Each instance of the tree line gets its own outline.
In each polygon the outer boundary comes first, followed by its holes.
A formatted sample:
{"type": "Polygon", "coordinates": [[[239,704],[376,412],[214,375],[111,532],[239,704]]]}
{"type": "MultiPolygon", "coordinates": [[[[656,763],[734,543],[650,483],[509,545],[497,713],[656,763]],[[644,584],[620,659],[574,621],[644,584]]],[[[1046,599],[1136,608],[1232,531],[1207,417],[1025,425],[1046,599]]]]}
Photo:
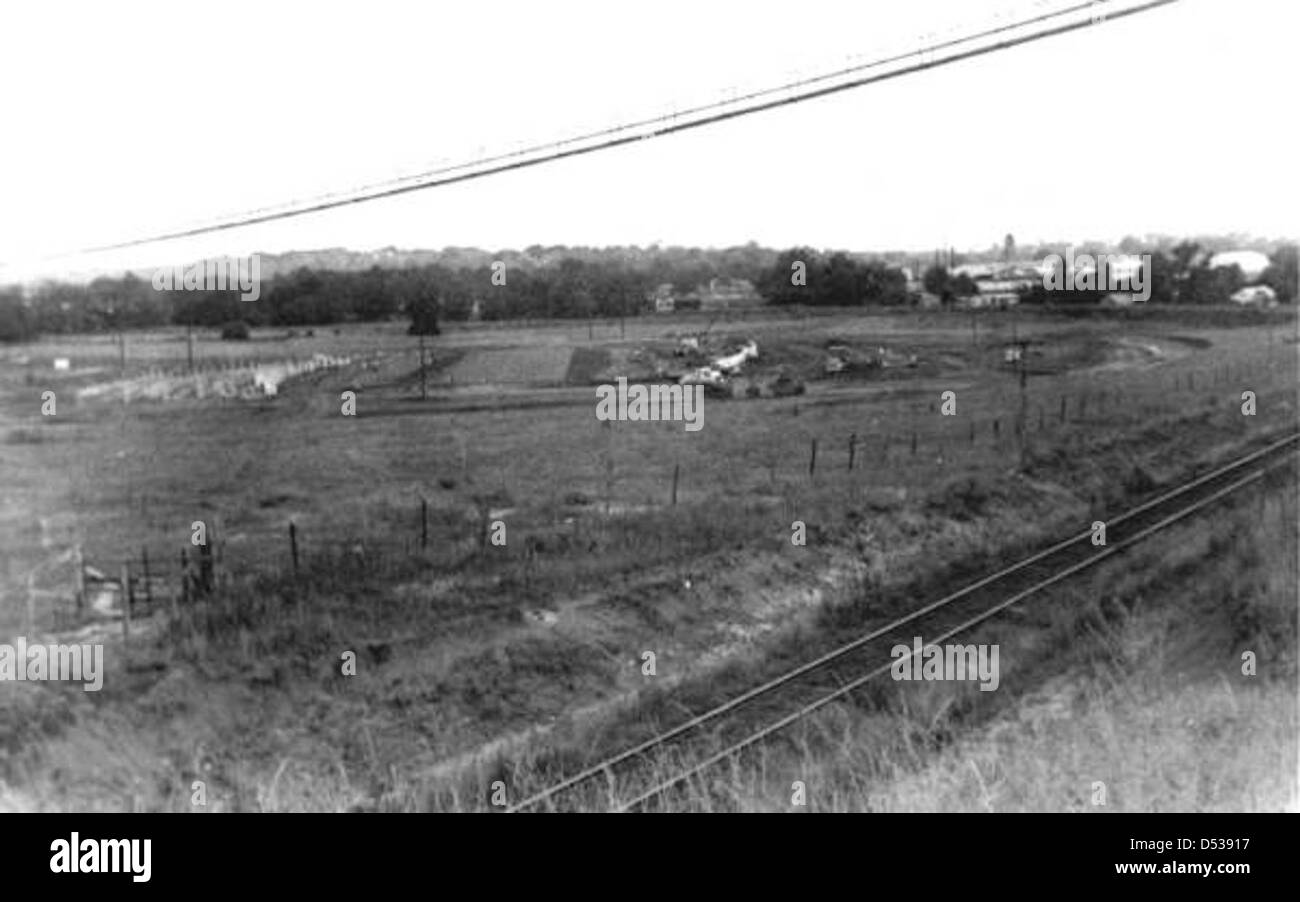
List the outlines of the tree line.
{"type": "MultiPolygon", "coordinates": [[[[1150,289],[1149,304],[1209,305],[1226,303],[1235,292],[1249,284],[1244,273],[1237,265],[1210,267],[1211,254],[1197,242],[1188,241],[1177,244],[1169,250],[1141,251],[1150,254],[1149,264],[1143,264],[1142,280],[1150,289]]],[[[1281,244],[1269,256],[1269,265],[1255,282],[1271,287],[1280,303],[1295,303],[1298,295],[1297,279],[1300,274],[1300,257],[1296,244],[1281,244]]],[[[1029,303],[1093,303],[1110,291],[1104,285],[1092,290],[1047,291],[1040,282],[1021,293],[1021,301],[1029,303]]]]}
{"type": "Polygon", "coordinates": [[[0,341],[26,341],[42,333],[106,332],[174,325],[217,327],[240,321],[256,326],[307,326],[410,317],[419,331],[436,331],[437,320],[637,316],[654,308],[650,299],[653,287],[666,281],[688,289],[716,277],[744,278],[753,274],[745,265],[728,264],[705,253],[700,256],[637,263],[570,257],[538,268],[500,264],[457,268],[439,264],[390,268],[375,266],[355,272],[303,267],[263,280],[259,299],[243,302],[238,290],[158,291],[150,281],[133,274],[98,278],[86,284],[45,282],[26,294],[18,287],[0,288],[0,341]]]}
{"type": "Polygon", "coordinates": [[[876,305],[889,306],[906,304],[910,300],[906,275],[902,270],[877,261],[864,261],[842,252],[824,254],[809,248],[796,248],[779,253],[774,263],[760,272],[754,282],[757,292],[768,303],[779,305],[801,304],[813,306],[853,306],[876,305]]]}
{"type": "MultiPolygon", "coordinates": [[[[438,263],[346,270],[302,266],[264,280],[258,301],[242,302],[238,291],[160,291],[138,274],[99,278],[86,284],[46,282],[25,293],[17,287],[0,288],[0,341],[25,341],[44,333],[104,332],[177,325],[213,328],[239,322],[255,326],[304,326],[410,318],[413,332],[437,333],[439,320],[486,320],[636,316],[653,311],[652,290],[666,282],[682,293],[717,277],[749,280],[764,302],[777,305],[894,306],[916,302],[903,271],[884,262],[803,247],[776,252],[748,245],[720,250],[689,248],[645,249],[558,249],[544,254],[502,253],[503,261],[486,262],[489,255],[481,251],[458,265],[438,263]]],[[[1151,252],[1149,280],[1152,304],[1220,304],[1245,283],[1236,267],[1210,269],[1206,250],[1198,243],[1189,241],[1151,252]]],[[[1273,288],[1281,302],[1297,301],[1297,245],[1277,245],[1261,281],[1273,288]]],[[[923,288],[947,301],[979,293],[977,282],[936,265],[924,272],[923,288]]],[[[1049,291],[1035,283],[1020,296],[1027,303],[1095,303],[1103,291],[1049,291]]]]}
{"type": "Polygon", "coordinates": [[[863,263],[841,252],[828,255],[802,247],[779,254],[752,246],[720,250],[670,248],[635,256],[579,252],[538,266],[499,262],[455,267],[439,263],[345,271],[302,266],[263,281],[259,299],[243,302],[238,290],[161,291],[138,274],[98,278],[86,284],[51,282],[40,284],[26,296],[16,288],[0,291],[0,340],[27,340],[41,333],[106,332],[174,325],[216,328],[239,322],[255,326],[309,326],[410,317],[413,332],[437,333],[439,320],[490,320],[637,316],[653,311],[653,289],[666,283],[685,293],[716,278],[748,280],[766,302],[820,305],[906,304],[906,280],[901,271],[877,262],[863,263]],[[797,260],[803,270],[795,279],[792,264],[797,260]]]}

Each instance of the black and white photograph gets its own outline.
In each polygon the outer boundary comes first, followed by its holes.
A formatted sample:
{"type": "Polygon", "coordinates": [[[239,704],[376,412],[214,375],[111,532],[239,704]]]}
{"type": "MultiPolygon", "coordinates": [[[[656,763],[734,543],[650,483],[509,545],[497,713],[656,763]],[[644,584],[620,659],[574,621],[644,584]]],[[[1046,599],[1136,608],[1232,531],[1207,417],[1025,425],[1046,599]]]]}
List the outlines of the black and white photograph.
{"type": "MultiPolygon", "coordinates": [[[[703,0],[699,2],[126,2],[8,3],[0,12],[0,821],[12,859],[43,880],[156,885],[181,859],[162,844],[201,823],[205,843],[271,843],[291,821],[318,833],[322,858],[345,854],[340,833],[441,837],[606,833],[605,823],[567,815],[669,815],[616,822],[692,850],[734,830],[843,833],[995,835],[1005,827],[1043,851],[1053,831],[1109,830],[1104,841],[1060,852],[1058,880],[1101,878],[1155,890],[1199,878],[1229,894],[1257,871],[1277,815],[1300,812],[1300,515],[1298,505],[1300,232],[1296,97],[1300,8],[1283,0],[703,0]],[[849,815],[796,823],[737,815],[849,815]]],[[[755,875],[775,845],[744,852],[755,875]]]]}

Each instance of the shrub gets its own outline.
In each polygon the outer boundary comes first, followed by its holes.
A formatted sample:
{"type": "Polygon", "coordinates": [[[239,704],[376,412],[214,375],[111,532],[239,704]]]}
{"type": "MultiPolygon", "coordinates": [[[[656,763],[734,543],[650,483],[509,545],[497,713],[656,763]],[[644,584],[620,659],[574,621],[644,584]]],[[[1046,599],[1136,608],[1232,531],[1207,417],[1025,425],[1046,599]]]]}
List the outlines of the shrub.
{"type": "Polygon", "coordinates": [[[985,515],[990,499],[987,488],[973,477],[948,484],[937,496],[929,498],[926,505],[930,510],[940,512],[957,521],[969,521],[985,515]]]}
{"type": "Polygon", "coordinates": [[[794,379],[785,374],[781,374],[771,385],[773,396],[777,398],[801,395],[805,393],[806,387],[802,381],[794,379]]]}
{"type": "Polygon", "coordinates": [[[1147,493],[1157,488],[1157,481],[1142,467],[1135,464],[1125,480],[1124,487],[1126,492],[1131,495],[1139,495],[1147,493]]]}
{"type": "Polygon", "coordinates": [[[250,329],[248,324],[241,320],[229,322],[222,326],[221,333],[221,339],[228,341],[246,341],[250,339],[250,329]]]}

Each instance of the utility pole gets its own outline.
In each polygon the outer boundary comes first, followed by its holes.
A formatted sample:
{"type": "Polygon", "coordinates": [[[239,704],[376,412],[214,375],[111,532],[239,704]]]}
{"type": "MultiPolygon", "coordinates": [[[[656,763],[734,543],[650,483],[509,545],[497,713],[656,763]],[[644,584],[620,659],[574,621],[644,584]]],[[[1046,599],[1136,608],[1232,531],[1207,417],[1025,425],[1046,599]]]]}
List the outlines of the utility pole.
{"type": "Polygon", "coordinates": [[[117,335],[119,346],[119,380],[121,385],[122,399],[122,409],[121,429],[126,430],[126,411],[128,400],[128,387],[126,381],[126,359],[125,334],[120,315],[116,310],[114,305],[110,304],[108,311],[110,318],[110,323],[117,328],[117,335]]]}
{"type": "Polygon", "coordinates": [[[1027,423],[1027,374],[1026,361],[1028,341],[1023,339],[1016,342],[1018,350],[1019,378],[1020,408],[1018,422],[1021,462],[1023,467],[1025,455],[1027,423]]]}

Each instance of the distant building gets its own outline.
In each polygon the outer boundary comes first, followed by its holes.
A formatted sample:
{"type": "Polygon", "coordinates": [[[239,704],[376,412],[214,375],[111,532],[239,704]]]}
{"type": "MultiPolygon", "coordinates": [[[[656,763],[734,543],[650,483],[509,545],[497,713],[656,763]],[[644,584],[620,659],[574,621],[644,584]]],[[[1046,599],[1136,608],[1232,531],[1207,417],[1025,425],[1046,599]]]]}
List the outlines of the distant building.
{"type": "Polygon", "coordinates": [[[1030,287],[1031,283],[1027,280],[1015,279],[986,279],[976,281],[978,294],[969,300],[980,302],[970,306],[1003,308],[1015,305],[1019,303],[1021,291],[1030,287]]]}
{"type": "Polygon", "coordinates": [[[950,273],[955,276],[964,274],[976,281],[988,280],[995,281],[1022,280],[1040,280],[1043,274],[1043,264],[1038,261],[1004,261],[993,263],[976,263],[962,264],[953,268],[950,273]]]}
{"type": "Polygon", "coordinates": [[[713,278],[708,284],[697,289],[701,309],[708,310],[729,309],[739,307],[758,306],[762,301],[752,283],[744,279],[713,278]]]}
{"type": "Polygon", "coordinates": [[[1235,265],[1240,268],[1247,282],[1253,282],[1258,279],[1269,265],[1269,258],[1259,251],[1241,250],[1216,253],[1211,257],[1208,264],[1211,269],[1235,265]]]}
{"type": "Polygon", "coordinates": [[[676,308],[673,283],[662,283],[656,287],[649,297],[656,313],[672,313],[676,308]]]}
{"type": "Polygon", "coordinates": [[[967,263],[954,266],[949,272],[953,276],[965,275],[974,280],[993,278],[997,272],[997,264],[989,263],[967,263]]]}
{"type": "Polygon", "coordinates": [[[1276,303],[1276,293],[1272,288],[1266,285],[1255,285],[1243,288],[1232,294],[1230,299],[1235,303],[1243,305],[1249,305],[1270,306],[1276,303]]]}

